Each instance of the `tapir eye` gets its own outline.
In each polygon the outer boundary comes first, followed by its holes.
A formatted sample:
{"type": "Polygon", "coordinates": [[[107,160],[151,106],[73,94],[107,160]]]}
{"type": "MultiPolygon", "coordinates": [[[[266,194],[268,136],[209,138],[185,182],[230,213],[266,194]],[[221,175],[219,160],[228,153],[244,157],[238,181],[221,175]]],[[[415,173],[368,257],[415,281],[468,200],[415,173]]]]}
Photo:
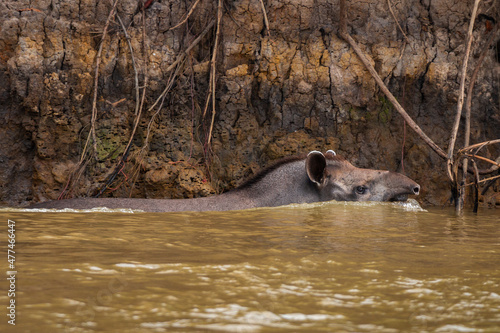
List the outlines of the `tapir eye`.
{"type": "Polygon", "coordinates": [[[361,195],[366,193],[367,189],[367,187],[363,186],[357,186],[355,189],[355,191],[356,193],[361,195]]]}

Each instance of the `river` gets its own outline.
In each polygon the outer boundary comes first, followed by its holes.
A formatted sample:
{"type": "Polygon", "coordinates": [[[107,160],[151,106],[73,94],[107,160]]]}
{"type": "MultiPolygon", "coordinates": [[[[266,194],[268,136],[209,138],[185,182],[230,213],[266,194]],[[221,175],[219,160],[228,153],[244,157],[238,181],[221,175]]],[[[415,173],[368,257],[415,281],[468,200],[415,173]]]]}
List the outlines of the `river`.
{"type": "Polygon", "coordinates": [[[0,209],[2,254],[2,269],[8,277],[7,259],[8,221],[15,221],[15,253],[12,267],[15,271],[15,295],[8,296],[9,285],[5,278],[0,285],[0,303],[3,310],[0,332],[15,332],[500,332],[500,211],[492,209],[457,217],[451,209],[421,209],[414,200],[406,204],[386,203],[350,203],[334,202],[229,212],[183,213],[147,213],[124,211],[65,212],[0,209]],[[8,307],[13,298],[15,302],[15,326],[9,324],[8,307]]]}

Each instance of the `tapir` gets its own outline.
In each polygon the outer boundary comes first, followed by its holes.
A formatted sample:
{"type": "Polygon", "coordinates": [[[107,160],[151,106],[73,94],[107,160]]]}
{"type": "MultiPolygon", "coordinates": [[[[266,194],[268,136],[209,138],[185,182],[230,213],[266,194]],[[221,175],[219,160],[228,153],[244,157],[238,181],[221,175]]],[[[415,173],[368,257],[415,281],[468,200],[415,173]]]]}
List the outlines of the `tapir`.
{"type": "Polygon", "coordinates": [[[310,203],[334,200],[339,201],[406,201],[409,195],[418,195],[420,191],[420,186],[409,178],[399,173],[388,171],[357,168],[330,149],[324,154],[318,151],[312,151],[306,155],[285,158],[263,170],[235,189],[219,195],[190,199],[152,199],[130,198],[80,198],[51,201],[31,206],[30,208],[75,209],[90,209],[100,207],[106,207],[112,209],[120,208],[153,212],[196,211],[217,211],[238,210],[261,207],[272,207],[298,203],[310,203]]]}

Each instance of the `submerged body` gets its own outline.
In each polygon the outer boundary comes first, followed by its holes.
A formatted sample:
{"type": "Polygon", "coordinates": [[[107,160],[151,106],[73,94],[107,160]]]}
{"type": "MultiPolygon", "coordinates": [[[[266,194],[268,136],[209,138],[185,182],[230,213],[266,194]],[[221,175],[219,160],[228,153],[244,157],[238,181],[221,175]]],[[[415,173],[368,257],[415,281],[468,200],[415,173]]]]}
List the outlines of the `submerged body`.
{"type": "Polygon", "coordinates": [[[325,154],[315,151],[310,152],[307,156],[300,156],[284,159],[264,170],[252,179],[236,189],[223,194],[209,197],[190,199],[149,199],[127,198],[80,198],[46,202],[32,206],[29,208],[80,209],[90,209],[100,207],[105,207],[113,209],[122,208],[152,212],[196,211],[214,211],[237,210],[260,207],[269,207],[280,206],[295,203],[308,203],[333,200],[342,201],[405,201],[409,195],[418,195],[421,187],[412,180],[402,174],[386,171],[356,168],[342,157],[336,155],[331,149],[325,154]]]}

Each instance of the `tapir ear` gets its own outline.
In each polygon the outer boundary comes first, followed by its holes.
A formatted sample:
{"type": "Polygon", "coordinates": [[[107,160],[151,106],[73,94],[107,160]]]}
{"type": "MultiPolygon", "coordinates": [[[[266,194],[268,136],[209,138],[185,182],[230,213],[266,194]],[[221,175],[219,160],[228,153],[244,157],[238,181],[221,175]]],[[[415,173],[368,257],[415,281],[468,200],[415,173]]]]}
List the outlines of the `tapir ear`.
{"type": "Polygon", "coordinates": [[[315,183],[319,184],[322,182],[326,165],[326,161],[325,157],[321,152],[317,151],[312,151],[307,155],[306,162],[306,168],[307,174],[310,180],[315,183]]]}

